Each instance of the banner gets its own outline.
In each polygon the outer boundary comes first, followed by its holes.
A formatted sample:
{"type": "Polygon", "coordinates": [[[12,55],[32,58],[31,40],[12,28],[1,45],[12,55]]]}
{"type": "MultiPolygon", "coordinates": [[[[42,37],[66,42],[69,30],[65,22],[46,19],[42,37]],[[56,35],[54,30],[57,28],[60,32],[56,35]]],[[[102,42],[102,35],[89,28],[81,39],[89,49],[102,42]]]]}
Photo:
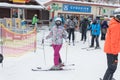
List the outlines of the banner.
{"type": "Polygon", "coordinates": [[[14,4],[15,3],[25,3],[31,1],[29,0],[12,0],[14,4]]]}
{"type": "Polygon", "coordinates": [[[76,5],[67,4],[63,4],[63,11],[67,11],[76,12],[80,12],[91,13],[91,6],[82,6],[78,5],[80,6],[76,5]]]}

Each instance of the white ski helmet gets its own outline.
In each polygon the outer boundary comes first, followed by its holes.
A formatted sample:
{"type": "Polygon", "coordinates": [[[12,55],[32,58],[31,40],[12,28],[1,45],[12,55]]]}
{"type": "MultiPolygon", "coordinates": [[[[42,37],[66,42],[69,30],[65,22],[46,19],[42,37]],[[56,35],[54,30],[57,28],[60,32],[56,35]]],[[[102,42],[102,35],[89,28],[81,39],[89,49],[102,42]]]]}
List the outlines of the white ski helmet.
{"type": "Polygon", "coordinates": [[[114,11],[114,17],[115,17],[120,20],[120,8],[116,8],[114,11]]]}
{"type": "Polygon", "coordinates": [[[61,18],[58,17],[54,20],[57,21],[61,21],[62,22],[61,18]]]}

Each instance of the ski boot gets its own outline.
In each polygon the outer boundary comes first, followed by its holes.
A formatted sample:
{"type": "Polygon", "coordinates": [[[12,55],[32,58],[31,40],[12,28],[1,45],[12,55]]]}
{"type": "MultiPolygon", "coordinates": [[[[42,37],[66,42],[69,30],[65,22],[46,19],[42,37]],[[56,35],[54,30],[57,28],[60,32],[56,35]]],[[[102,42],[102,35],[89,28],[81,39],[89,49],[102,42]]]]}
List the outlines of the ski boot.
{"type": "Polygon", "coordinates": [[[91,45],[90,44],[89,48],[93,48],[95,46],[91,45]]]}
{"type": "Polygon", "coordinates": [[[96,46],[95,49],[100,49],[100,47],[98,46],[96,46]]]}
{"type": "Polygon", "coordinates": [[[61,67],[65,66],[64,63],[60,63],[59,66],[61,67]]]}
{"type": "MultiPolygon", "coordinates": [[[[104,80],[101,78],[99,78],[99,80],[104,80]]],[[[114,78],[112,78],[112,80],[117,80],[114,78]]]]}

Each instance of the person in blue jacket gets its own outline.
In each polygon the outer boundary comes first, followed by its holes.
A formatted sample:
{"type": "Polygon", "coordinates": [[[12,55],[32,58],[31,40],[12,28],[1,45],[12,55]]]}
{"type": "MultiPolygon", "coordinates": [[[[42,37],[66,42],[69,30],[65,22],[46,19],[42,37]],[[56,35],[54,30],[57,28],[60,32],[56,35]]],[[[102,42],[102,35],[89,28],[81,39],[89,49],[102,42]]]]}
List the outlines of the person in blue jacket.
{"type": "Polygon", "coordinates": [[[94,47],[94,41],[95,39],[96,43],[95,49],[96,49],[100,48],[99,43],[99,39],[100,31],[101,29],[100,28],[100,24],[95,18],[95,21],[94,19],[92,23],[88,28],[90,31],[91,29],[91,34],[92,38],[91,39],[91,43],[90,47],[94,47]]]}

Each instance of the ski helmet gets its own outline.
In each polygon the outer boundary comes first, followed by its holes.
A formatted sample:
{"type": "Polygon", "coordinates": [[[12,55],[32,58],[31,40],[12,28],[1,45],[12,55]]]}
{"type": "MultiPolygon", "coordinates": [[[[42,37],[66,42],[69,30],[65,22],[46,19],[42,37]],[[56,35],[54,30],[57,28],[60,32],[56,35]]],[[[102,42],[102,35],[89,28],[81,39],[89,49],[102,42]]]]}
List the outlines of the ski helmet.
{"type": "Polygon", "coordinates": [[[58,26],[60,26],[62,22],[61,17],[60,19],[59,17],[55,19],[55,24],[58,26]]]}
{"type": "Polygon", "coordinates": [[[0,55],[0,63],[2,63],[3,59],[3,55],[1,53],[0,55]]]}
{"type": "Polygon", "coordinates": [[[119,21],[120,19],[120,8],[116,8],[118,9],[115,9],[114,13],[114,17],[118,19],[119,21]]]}
{"type": "Polygon", "coordinates": [[[54,20],[57,21],[62,21],[60,17],[58,17],[54,20]]]}

